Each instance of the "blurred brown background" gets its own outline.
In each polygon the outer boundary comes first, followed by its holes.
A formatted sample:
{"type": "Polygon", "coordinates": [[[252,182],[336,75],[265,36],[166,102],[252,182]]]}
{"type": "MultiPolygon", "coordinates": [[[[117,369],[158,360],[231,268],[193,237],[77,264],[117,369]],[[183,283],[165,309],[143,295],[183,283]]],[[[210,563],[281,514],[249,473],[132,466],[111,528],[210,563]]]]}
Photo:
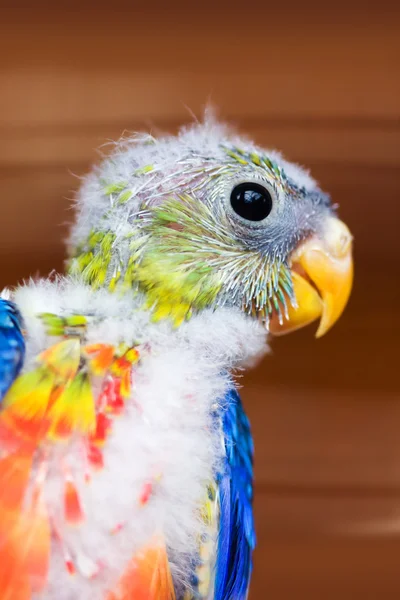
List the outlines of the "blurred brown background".
{"type": "Polygon", "coordinates": [[[96,155],[95,148],[126,130],[144,129],[174,131],[192,118],[187,107],[199,117],[208,100],[219,108],[220,115],[263,144],[281,149],[287,157],[305,164],[341,206],[341,213],[356,237],[356,281],[353,297],[344,317],[327,337],[315,342],[312,329],[274,342],[274,354],[244,378],[244,398],[253,423],[257,450],[256,509],[259,545],[257,550],[251,598],[278,600],[396,599],[400,597],[400,473],[399,320],[400,138],[400,9],[381,2],[375,7],[364,4],[284,2],[279,8],[268,2],[171,4],[156,0],[147,5],[116,2],[3,4],[0,31],[0,263],[0,285],[12,285],[24,277],[63,268],[63,239],[72,216],[69,198],[96,155]]]}

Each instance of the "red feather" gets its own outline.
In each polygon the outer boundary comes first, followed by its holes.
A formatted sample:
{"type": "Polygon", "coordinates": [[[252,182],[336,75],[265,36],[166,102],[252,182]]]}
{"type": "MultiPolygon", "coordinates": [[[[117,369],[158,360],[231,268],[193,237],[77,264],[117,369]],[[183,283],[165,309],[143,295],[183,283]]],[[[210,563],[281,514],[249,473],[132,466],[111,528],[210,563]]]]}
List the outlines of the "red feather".
{"type": "Polygon", "coordinates": [[[81,504],[78,492],[74,482],[71,477],[67,475],[66,477],[64,491],[64,513],[66,522],[71,525],[79,525],[84,519],[84,515],[81,504]]]}

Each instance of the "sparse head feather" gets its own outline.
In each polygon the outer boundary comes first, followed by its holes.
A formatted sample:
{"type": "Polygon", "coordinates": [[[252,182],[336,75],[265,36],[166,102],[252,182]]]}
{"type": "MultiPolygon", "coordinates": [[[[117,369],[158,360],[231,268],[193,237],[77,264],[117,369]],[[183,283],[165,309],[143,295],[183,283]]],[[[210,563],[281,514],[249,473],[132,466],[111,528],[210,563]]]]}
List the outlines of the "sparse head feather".
{"type": "Polygon", "coordinates": [[[95,287],[105,286],[123,291],[137,290],[144,294],[146,306],[154,310],[154,318],[171,317],[177,325],[197,311],[209,306],[236,305],[251,313],[257,314],[267,321],[272,312],[284,313],[287,303],[293,301],[292,283],[288,261],[291,253],[301,241],[318,231],[323,216],[331,210],[329,199],[303,169],[284,160],[278,152],[261,149],[246,139],[238,137],[212,120],[181,131],[178,136],[157,139],[142,135],[120,141],[110,156],[86,178],[77,199],[77,221],[70,238],[71,257],[70,271],[95,287]],[[260,214],[246,218],[232,201],[233,189],[239,203],[246,205],[248,194],[256,194],[263,207],[260,214]]]}

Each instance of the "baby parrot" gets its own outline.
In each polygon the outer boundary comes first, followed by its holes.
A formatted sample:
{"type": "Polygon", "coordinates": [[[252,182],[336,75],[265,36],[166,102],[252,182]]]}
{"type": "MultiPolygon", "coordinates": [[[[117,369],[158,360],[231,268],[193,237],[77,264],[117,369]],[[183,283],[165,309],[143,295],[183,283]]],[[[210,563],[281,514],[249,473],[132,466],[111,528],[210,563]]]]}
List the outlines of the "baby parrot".
{"type": "Polygon", "coordinates": [[[85,178],[76,199],[76,218],[69,240],[69,258],[66,275],[26,283],[0,298],[0,600],[245,600],[248,594],[255,537],[252,508],[253,486],[253,447],[250,429],[231,372],[265,352],[267,333],[280,335],[318,320],[318,338],[336,322],[348,301],[352,282],[351,235],[328,198],[305,170],[285,160],[278,152],[262,149],[209,118],[171,137],[136,136],[118,141],[108,157],[85,178]]]}

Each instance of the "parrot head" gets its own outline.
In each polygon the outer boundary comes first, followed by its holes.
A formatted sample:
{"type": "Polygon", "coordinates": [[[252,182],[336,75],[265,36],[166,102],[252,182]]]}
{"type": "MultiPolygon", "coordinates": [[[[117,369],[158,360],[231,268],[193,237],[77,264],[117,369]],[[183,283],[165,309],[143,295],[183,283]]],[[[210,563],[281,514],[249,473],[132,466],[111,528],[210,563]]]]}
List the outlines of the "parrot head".
{"type": "Polygon", "coordinates": [[[211,121],[181,132],[177,137],[154,138],[149,136],[130,139],[119,143],[114,153],[87,178],[78,197],[78,218],[71,237],[72,257],[69,270],[95,287],[107,286],[112,291],[137,291],[155,319],[170,318],[177,325],[201,310],[223,306],[236,306],[264,322],[271,333],[278,335],[292,331],[319,319],[318,336],[322,336],[339,318],[348,300],[352,284],[352,237],[346,225],[339,219],[329,197],[303,169],[285,160],[276,152],[262,149],[245,139],[233,136],[224,128],[211,121]]]}

